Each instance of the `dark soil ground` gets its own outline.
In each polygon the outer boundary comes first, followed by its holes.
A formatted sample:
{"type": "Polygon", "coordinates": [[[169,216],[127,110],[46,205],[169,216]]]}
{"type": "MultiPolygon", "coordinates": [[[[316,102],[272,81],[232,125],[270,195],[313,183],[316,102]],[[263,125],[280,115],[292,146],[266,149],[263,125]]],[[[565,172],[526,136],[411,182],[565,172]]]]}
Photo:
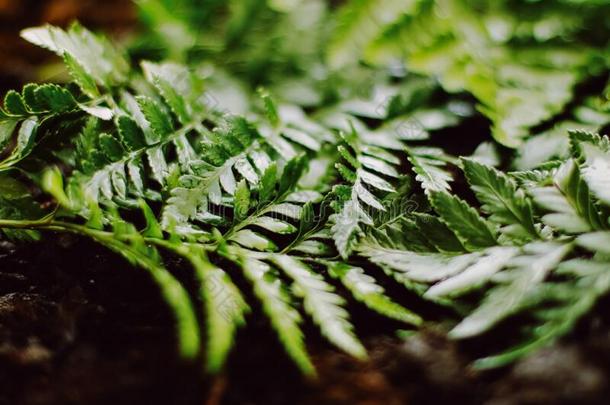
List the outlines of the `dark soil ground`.
{"type": "Polygon", "coordinates": [[[356,316],[356,328],[363,331],[371,359],[362,363],[338,352],[313,337],[310,349],[319,373],[318,380],[303,380],[284,355],[264,319],[255,313],[249,320],[248,327],[240,333],[236,349],[232,354],[225,374],[212,378],[202,373],[201,360],[187,364],[179,360],[175,350],[173,322],[156,289],[144,272],[135,269],[88,241],[49,235],[46,242],[17,248],[5,242],[0,246],[0,405],[101,404],[385,404],[485,403],[490,404],[563,404],[608,403],[610,372],[610,317],[605,309],[609,302],[601,303],[595,314],[584,320],[573,335],[507,369],[484,373],[476,372],[468,366],[477,348],[460,347],[446,339],[442,332],[426,328],[404,341],[387,334],[376,335],[368,330],[386,330],[368,325],[366,317],[356,316]]]}

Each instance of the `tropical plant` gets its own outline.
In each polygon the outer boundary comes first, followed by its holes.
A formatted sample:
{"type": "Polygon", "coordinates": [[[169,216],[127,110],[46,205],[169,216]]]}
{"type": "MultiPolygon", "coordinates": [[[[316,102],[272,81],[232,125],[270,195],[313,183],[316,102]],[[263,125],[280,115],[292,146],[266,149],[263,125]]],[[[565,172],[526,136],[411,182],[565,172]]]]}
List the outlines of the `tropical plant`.
{"type": "Polygon", "coordinates": [[[594,23],[606,5],[592,3],[578,16],[572,14],[577,2],[563,1],[553,6],[517,2],[531,20],[521,22],[508,12],[508,3],[401,1],[350,1],[335,11],[322,2],[252,1],[197,5],[197,1],[179,1],[174,15],[164,0],[142,0],[138,4],[150,31],[123,50],[75,23],[68,30],[47,26],[23,30],[22,37],[61,56],[73,81],[66,84],[31,84],[6,94],[0,116],[0,228],[6,238],[34,242],[49,232],[67,232],[89,237],[150,275],[174,315],[179,350],[186,359],[199,355],[204,340],[207,371],[216,373],[223,367],[238,329],[245,324],[251,311],[262,311],[290,357],[305,374],[316,373],[307,352],[302,324],[306,314],[331,344],[360,359],[367,355],[348,314],[351,303],[359,302],[373,312],[412,327],[424,322],[400,295],[388,294],[382,286],[394,279],[409,297],[454,309],[464,316],[449,334],[459,340],[481,335],[517,314],[528,314],[518,345],[478,361],[479,367],[501,366],[563,335],[609,291],[610,144],[607,137],[592,133],[601,130],[608,121],[607,94],[574,98],[573,85],[608,73],[601,51],[605,41],[575,22],[557,28],[545,12],[552,8],[555,20],[594,23]],[[468,137],[466,121],[476,119],[475,104],[491,120],[494,139],[518,152],[483,142],[470,156],[457,158],[434,141],[446,133],[468,137]],[[199,296],[192,298],[168,263],[183,263],[199,286],[199,296]],[[221,9],[224,21],[199,31],[221,9]],[[570,102],[569,110],[546,128],[537,128],[557,115],[570,102]],[[204,320],[198,320],[195,305],[203,305],[204,320]],[[587,43],[587,53],[577,49],[574,40],[587,43]],[[495,168],[503,163],[518,171],[508,172],[495,168]],[[270,33],[275,49],[261,39],[270,33]],[[310,32],[301,48],[294,45],[310,32]],[[258,302],[246,300],[252,291],[258,302]],[[526,55],[516,63],[515,53],[526,55]]]}

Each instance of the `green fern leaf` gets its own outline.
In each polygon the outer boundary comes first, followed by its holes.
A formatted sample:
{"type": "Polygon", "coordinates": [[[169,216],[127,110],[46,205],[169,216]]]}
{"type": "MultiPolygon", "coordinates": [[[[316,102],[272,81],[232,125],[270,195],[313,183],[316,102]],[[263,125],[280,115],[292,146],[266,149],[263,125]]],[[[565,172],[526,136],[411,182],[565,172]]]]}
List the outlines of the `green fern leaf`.
{"type": "Polygon", "coordinates": [[[348,319],[348,313],[342,306],[344,300],[338,295],[334,293],[331,285],[326,283],[320,275],[314,272],[307,266],[290,256],[284,255],[274,255],[270,257],[294,282],[294,292],[303,298],[305,311],[312,316],[313,320],[318,324],[323,335],[336,346],[357,358],[366,358],[366,350],[353,333],[353,327],[348,319]]]}
{"type": "MultiPolygon", "coordinates": [[[[259,176],[248,160],[249,154],[256,146],[255,142],[256,132],[244,132],[239,129],[241,125],[237,119],[214,147],[209,149],[204,157],[207,161],[195,161],[190,163],[191,173],[184,174],[180,177],[179,185],[171,190],[171,196],[164,207],[162,223],[164,227],[173,226],[184,224],[191,220],[208,212],[209,204],[218,204],[222,203],[223,190],[231,196],[236,192],[236,180],[233,170],[237,171],[247,182],[255,184],[259,182],[259,176]]],[[[242,187],[246,187],[245,182],[242,187]]]]}
{"type": "Polygon", "coordinates": [[[534,202],[544,209],[551,212],[542,217],[543,222],[552,227],[566,233],[579,233],[603,228],[603,222],[586,183],[582,178],[580,169],[573,159],[569,159],[558,168],[553,177],[554,186],[538,187],[530,189],[534,202]]]}
{"type": "Polygon", "coordinates": [[[511,259],[508,266],[511,270],[498,274],[504,276],[497,280],[502,283],[488,291],[485,299],[479,307],[455,327],[450,333],[453,338],[464,338],[483,333],[503,319],[515,313],[521,309],[531,293],[536,291],[536,286],[543,282],[549,273],[554,270],[561,261],[571,250],[571,245],[552,242],[534,242],[524,246],[522,254],[511,259]]]}
{"type": "Polygon", "coordinates": [[[445,191],[450,189],[449,183],[452,179],[451,175],[444,168],[446,163],[443,158],[444,155],[441,149],[422,147],[416,148],[412,147],[407,149],[409,156],[409,161],[413,166],[413,170],[416,174],[416,179],[420,182],[422,187],[426,192],[445,191]]]}
{"type": "Polygon", "coordinates": [[[607,270],[607,263],[578,259],[573,259],[561,264],[556,272],[571,277],[577,276],[577,280],[559,284],[551,284],[542,289],[547,306],[552,305],[551,309],[534,310],[533,315],[539,319],[540,324],[531,330],[525,341],[507,349],[498,354],[479,359],[474,364],[475,368],[482,369],[494,368],[504,366],[554,341],[572,330],[579,319],[593,308],[599,298],[607,294],[610,289],[610,276],[607,270]]]}
{"type": "Polygon", "coordinates": [[[147,61],[141,63],[146,79],[155,86],[165,101],[182,125],[187,125],[195,121],[197,116],[202,114],[203,102],[198,100],[203,90],[202,83],[184,66],[178,64],[172,63],[155,64],[147,61]]]}
{"type": "Polygon", "coordinates": [[[414,222],[416,226],[421,232],[422,236],[434,246],[438,250],[442,252],[463,252],[464,248],[460,241],[444,222],[437,217],[432,215],[420,213],[414,213],[413,216],[414,222]]]}
{"type": "Polygon", "coordinates": [[[610,255],[610,232],[606,231],[600,231],[598,232],[586,233],[578,236],[575,241],[578,245],[594,253],[600,253],[606,255],[610,255]]]}
{"type": "Polygon", "coordinates": [[[538,238],[539,234],[534,224],[532,207],[523,190],[518,189],[514,181],[506,175],[493,168],[469,159],[462,159],[465,174],[468,181],[476,195],[478,200],[483,204],[481,208],[483,212],[490,214],[489,220],[505,227],[502,231],[512,237],[527,240],[538,238]]]}
{"type": "Polygon", "coordinates": [[[394,249],[383,247],[376,245],[368,245],[364,244],[359,247],[359,253],[374,263],[386,269],[390,269],[394,272],[401,275],[404,280],[420,282],[428,282],[437,281],[461,273],[476,260],[481,257],[479,253],[470,253],[461,255],[430,252],[415,252],[398,249],[394,249]]]}
{"type": "Polygon", "coordinates": [[[224,271],[209,262],[202,250],[190,247],[183,253],[192,263],[197,278],[201,285],[201,295],[205,303],[205,308],[207,328],[207,370],[215,374],[221,369],[232,346],[236,330],[245,323],[244,316],[250,310],[239,291],[224,271]]]}
{"type": "Polygon", "coordinates": [[[174,131],[173,124],[170,119],[168,114],[164,112],[159,104],[150,97],[142,96],[136,97],[140,108],[145,117],[148,122],[155,137],[152,141],[154,143],[159,142],[174,131]]]}
{"type": "Polygon", "coordinates": [[[460,273],[451,276],[430,287],[425,294],[426,297],[437,298],[443,296],[454,296],[468,291],[475,288],[479,287],[493,277],[493,275],[502,270],[513,257],[518,253],[518,249],[514,247],[502,247],[498,246],[487,249],[484,256],[479,257],[475,263],[473,263],[462,269],[460,273]]]}
{"type": "Polygon", "coordinates": [[[587,143],[582,143],[583,153],[585,160],[582,170],[582,175],[593,195],[609,207],[610,205],[610,153],[607,148],[605,150],[598,146],[587,143]]]}
{"type": "Polygon", "coordinates": [[[4,100],[4,111],[7,115],[18,116],[25,116],[31,114],[27,107],[23,98],[16,90],[11,90],[6,93],[4,100]]]}
{"type": "Polygon", "coordinates": [[[270,266],[261,261],[250,258],[244,258],[242,265],[244,273],[253,284],[255,293],[262,303],[264,311],[270,319],[271,323],[288,354],[305,375],[315,375],[315,370],[306,351],[303,341],[303,334],[299,326],[301,318],[298,312],[290,305],[288,297],[282,286],[281,281],[271,273],[270,266]]]}
{"type": "MultiPolygon", "coordinates": [[[[9,169],[17,163],[25,158],[30,152],[33,149],[36,136],[39,125],[37,117],[30,117],[23,121],[20,126],[17,134],[16,143],[10,154],[0,161],[0,172],[9,169]]],[[[9,126],[5,126],[2,128],[12,131],[16,124],[16,122],[10,122],[9,126]]]]}
{"type": "Polygon", "coordinates": [[[497,243],[494,231],[476,211],[465,202],[457,197],[446,192],[432,192],[430,195],[430,200],[434,208],[440,216],[442,220],[455,234],[463,245],[469,250],[474,251],[484,248],[493,246],[497,243]]]}
{"type": "Polygon", "coordinates": [[[393,0],[376,1],[366,0],[347,2],[341,9],[337,21],[337,25],[328,49],[328,54],[330,65],[337,68],[357,61],[360,54],[360,49],[365,46],[367,42],[375,38],[382,30],[384,25],[396,20],[408,7],[417,2],[408,2],[393,0]]]}
{"type": "Polygon", "coordinates": [[[78,61],[72,54],[65,52],[63,55],[64,63],[73,79],[84,94],[93,99],[100,97],[100,93],[97,87],[95,80],[78,61]]]}
{"type": "Polygon", "coordinates": [[[111,86],[123,83],[126,79],[129,68],[127,62],[121,53],[109,44],[107,40],[96,36],[78,24],[74,24],[66,31],[49,25],[26,29],[21,32],[21,36],[26,40],[36,45],[46,48],[60,56],[68,53],[81,65],[84,70],[94,78],[98,84],[105,86],[111,86]]]}
{"type": "Polygon", "coordinates": [[[366,206],[378,211],[385,211],[383,204],[377,196],[371,192],[369,188],[386,193],[395,191],[391,184],[379,175],[394,178],[398,177],[398,172],[394,166],[398,162],[390,158],[391,162],[387,161],[387,157],[382,153],[359,140],[354,127],[349,135],[344,135],[345,142],[350,145],[353,152],[344,146],[339,144],[338,151],[351,166],[350,168],[338,162],[335,166],[346,182],[352,185],[337,185],[333,189],[338,198],[335,209],[335,213],[330,217],[333,222],[331,229],[337,250],[344,259],[348,257],[356,242],[356,235],[362,231],[361,225],[373,225],[373,220],[367,212],[366,206]]]}
{"type": "Polygon", "coordinates": [[[342,263],[329,264],[329,274],[334,277],[340,280],[343,285],[351,292],[354,298],[366,305],[369,308],[387,317],[414,325],[420,325],[423,321],[421,317],[411,311],[396,303],[386,296],[383,287],[376,283],[375,279],[365,273],[363,269],[359,267],[355,267],[342,263]]]}

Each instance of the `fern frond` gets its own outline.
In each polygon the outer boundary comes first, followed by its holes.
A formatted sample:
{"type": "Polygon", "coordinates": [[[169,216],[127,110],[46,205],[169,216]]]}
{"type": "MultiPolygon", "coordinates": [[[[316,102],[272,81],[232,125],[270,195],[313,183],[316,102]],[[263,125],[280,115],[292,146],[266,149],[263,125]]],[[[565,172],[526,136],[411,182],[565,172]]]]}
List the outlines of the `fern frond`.
{"type": "Polygon", "coordinates": [[[221,205],[223,201],[223,191],[231,197],[235,194],[237,181],[235,174],[237,173],[251,184],[256,184],[259,180],[258,170],[265,171],[268,161],[260,159],[253,161],[260,166],[256,169],[249,160],[253,158],[250,152],[256,148],[257,132],[244,120],[240,118],[233,118],[224,129],[217,128],[214,135],[215,143],[211,140],[207,141],[205,154],[198,160],[190,161],[190,171],[180,176],[177,186],[171,189],[171,195],[164,209],[162,223],[164,227],[175,226],[181,226],[191,220],[198,218],[205,219],[205,215],[209,212],[209,204],[221,205]]]}
{"type": "Polygon", "coordinates": [[[192,268],[205,318],[206,368],[211,373],[221,372],[249,309],[242,286],[249,284],[289,357],[306,374],[315,374],[300,324],[308,315],[326,340],[359,359],[367,355],[349,318],[347,297],[386,317],[416,326],[423,320],[386,294],[385,283],[397,282],[411,292],[410,298],[457,309],[460,314],[474,308],[450,333],[455,338],[478,337],[515,314],[528,310],[519,345],[476,363],[487,367],[509,362],[565,334],[610,289],[607,274],[610,216],[610,140],[582,129],[596,130],[609,121],[603,98],[579,97],[571,104],[573,88],[587,74],[604,70],[598,40],[587,42],[585,27],[598,26],[602,8],[596,4],[575,11],[574,5],[563,3],[561,12],[574,14],[570,28],[548,23],[545,4],[509,4],[533,18],[521,20],[509,13],[507,3],[473,5],[460,1],[385,1],[351,0],[335,11],[319,2],[250,2],[197,10],[208,17],[190,16],[188,22],[147,0],[139,6],[152,21],[169,21],[175,29],[158,43],[188,41],[160,52],[187,63],[145,61],[131,67],[128,60],[141,58],[141,48],[127,54],[77,25],[65,30],[48,26],[23,31],[23,37],[60,55],[74,82],[64,87],[53,84],[28,85],[20,92],[8,91],[0,115],[0,229],[9,238],[37,238],[40,231],[73,232],[89,237],[151,274],[175,317],[181,354],[191,358],[199,354],[199,327],[189,295],[165,265],[161,250],[192,268]],[[531,150],[511,162],[508,151],[490,143],[458,145],[472,157],[461,159],[438,147],[437,139],[470,134],[457,124],[485,124],[475,113],[475,105],[490,120],[493,137],[505,146],[516,147],[533,134],[526,146],[551,146],[549,153],[531,150]],[[575,122],[582,131],[556,133],[575,122]],[[321,27],[336,28],[330,37],[317,33],[321,27]],[[394,280],[375,280],[378,269],[394,280]],[[504,174],[504,164],[523,171],[504,174]],[[469,203],[473,193],[481,206],[469,203]]]}
{"type": "Polygon", "coordinates": [[[343,258],[348,257],[354,245],[356,234],[361,231],[360,224],[373,225],[373,220],[367,212],[369,208],[374,210],[385,211],[383,204],[376,195],[369,191],[369,187],[378,192],[388,193],[395,192],[394,187],[383,177],[396,178],[400,176],[395,166],[398,162],[392,154],[388,157],[385,152],[361,144],[353,127],[350,135],[344,135],[346,142],[351,148],[341,145],[337,148],[347,165],[337,162],[336,167],[341,176],[349,185],[336,185],[334,191],[338,198],[336,213],[330,216],[333,223],[331,230],[338,251],[343,258]]]}
{"type": "Polygon", "coordinates": [[[580,142],[580,146],[582,153],[582,157],[584,160],[582,168],[582,175],[589,188],[590,192],[598,199],[607,206],[610,206],[610,148],[607,138],[598,138],[590,142],[580,142]]]}
{"type": "MultiPolygon", "coordinates": [[[[243,180],[238,187],[234,199],[234,214],[232,223],[225,232],[224,236],[227,240],[235,242],[247,248],[262,251],[276,251],[277,247],[272,238],[261,235],[260,228],[277,235],[293,234],[298,229],[289,221],[297,221],[302,219],[304,200],[298,198],[299,191],[296,191],[296,185],[304,169],[306,161],[305,157],[301,156],[287,162],[279,178],[275,164],[270,165],[263,175],[257,190],[257,198],[252,198],[250,191],[243,180]]],[[[303,218],[310,222],[313,218],[303,218]]]]}
{"type": "Polygon", "coordinates": [[[398,249],[393,249],[380,246],[370,245],[363,245],[359,247],[359,253],[374,263],[385,269],[389,269],[398,276],[399,280],[421,282],[430,282],[440,280],[453,275],[460,273],[480,257],[480,253],[455,254],[451,254],[431,252],[414,252],[398,249]]]}
{"type": "Polygon", "coordinates": [[[469,159],[462,159],[465,175],[478,200],[482,203],[482,211],[490,215],[489,220],[503,226],[501,231],[509,237],[527,241],[539,237],[539,233],[534,223],[532,206],[530,200],[526,196],[523,190],[518,188],[513,179],[493,168],[469,159]]]}
{"type": "Polygon", "coordinates": [[[413,5],[416,1],[385,0],[381,2],[372,0],[359,0],[346,3],[340,10],[333,38],[328,48],[328,54],[330,65],[336,68],[342,67],[358,59],[361,48],[381,33],[384,26],[391,23],[401,16],[401,13],[407,12],[407,8],[413,5]]]}
{"type": "Polygon", "coordinates": [[[436,250],[449,253],[463,252],[465,250],[463,245],[451,230],[440,218],[433,215],[421,213],[413,213],[412,228],[411,233],[417,232],[420,233],[421,237],[429,242],[430,246],[428,250],[436,250]]]}
{"type": "Polygon", "coordinates": [[[509,246],[499,246],[490,248],[484,251],[484,256],[478,257],[476,262],[465,267],[458,273],[442,280],[432,286],[426,291],[425,296],[435,298],[443,296],[453,296],[458,295],[480,286],[489,280],[498,272],[503,269],[512,258],[517,255],[519,249],[509,246]]]}
{"type": "Polygon", "coordinates": [[[446,156],[441,149],[430,147],[409,147],[407,150],[409,162],[412,164],[412,169],[416,174],[416,180],[420,182],[421,186],[426,192],[445,191],[450,189],[449,181],[452,181],[452,176],[444,167],[446,164],[446,156]]]}
{"type": "Polygon", "coordinates": [[[333,292],[333,288],[318,274],[313,272],[309,267],[290,256],[284,255],[272,255],[271,260],[288,275],[294,282],[293,290],[298,296],[302,296],[304,304],[305,311],[310,314],[328,340],[348,353],[358,358],[366,358],[366,350],[353,333],[353,327],[349,321],[347,311],[342,307],[344,300],[338,295],[333,292]]]}
{"type": "Polygon", "coordinates": [[[441,220],[453,231],[464,247],[472,251],[488,247],[493,246],[497,243],[495,230],[479,215],[475,209],[471,207],[464,201],[455,196],[445,192],[434,192],[430,194],[431,204],[440,216],[441,220]]]}
{"type": "Polygon", "coordinates": [[[63,118],[63,125],[73,124],[77,126],[83,114],[78,110],[90,110],[82,104],[78,104],[75,98],[69,90],[54,84],[28,84],[23,87],[21,93],[11,90],[5,96],[3,109],[0,109],[0,150],[4,152],[0,165],[0,171],[6,170],[27,157],[32,151],[36,143],[54,133],[53,120],[59,117],[63,118]],[[5,147],[9,145],[14,141],[14,145],[10,151],[4,151],[5,147]]]}
{"type": "Polygon", "coordinates": [[[592,133],[600,131],[602,127],[610,121],[610,114],[600,109],[592,99],[586,99],[572,111],[573,117],[560,122],[554,125],[551,129],[535,135],[525,140],[522,146],[519,147],[517,156],[513,163],[514,167],[519,170],[528,170],[536,168],[545,163],[553,159],[563,159],[570,156],[570,141],[569,132],[576,131],[584,131],[592,133]]]}
{"type": "Polygon", "coordinates": [[[83,194],[87,197],[97,201],[115,202],[127,206],[132,206],[140,198],[156,200],[161,198],[144,174],[145,162],[157,183],[164,185],[166,179],[171,173],[163,150],[166,145],[173,143],[181,145],[187,145],[186,135],[192,128],[183,128],[169,135],[161,141],[154,143],[147,143],[144,133],[136,128],[128,118],[119,118],[119,134],[108,133],[98,137],[98,133],[94,123],[85,128],[76,142],[86,146],[87,150],[77,156],[87,164],[82,173],[78,173],[74,178],[75,185],[79,184],[83,194]]]}
{"type": "MultiPolygon", "coordinates": [[[[100,85],[108,87],[122,84],[127,78],[129,66],[123,55],[103,37],[98,37],[75,22],[67,31],[48,25],[23,30],[20,35],[26,40],[34,44],[47,49],[62,57],[69,55],[69,66],[78,66],[72,69],[71,74],[80,75],[76,72],[84,71],[93,78],[100,85]]],[[[75,80],[87,94],[91,89],[90,85],[81,86],[85,83],[79,79],[75,80]]]]}
{"type": "Polygon", "coordinates": [[[532,292],[536,292],[536,286],[543,282],[549,273],[555,269],[562,260],[572,249],[572,245],[553,242],[533,242],[524,246],[521,254],[511,259],[508,264],[508,270],[498,274],[496,280],[499,284],[489,290],[482,304],[455,327],[450,333],[454,338],[464,338],[479,334],[489,329],[501,320],[523,308],[532,292]]]}
{"type": "Polygon", "coordinates": [[[385,295],[385,290],[378,284],[374,278],[365,273],[363,269],[359,267],[355,267],[342,263],[333,263],[329,265],[329,274],[334,277],[340,280],[344,287],[349,290],[356,300],[360,301],[369,308],[387,317],[411,324],[416,325],[420,325],[423,321],[420,316],[398,304],[385,295]]]}
{"type": "Polygon", "coordinates": [[[190,261],[194,268],[196,277],[201,286],[201,295],[205,304],[205,309],[207,329],[207,370],[212,373],[216,373],[221,369],[232,346],[237,328],[245,324],[244,317],[250,310],[239,290],[232,282],[226,272],[210,263],[203,250],[192,245],[185,249],[181,247],[175,249],[190,261]]]}
{"type": "Polygon", "coordinates": [[[306,375],[315,375],[315,370],[307,353],[303,340],[303,334],[299,326],[302,319],[298,311],[291,306],[287,293],[280,280],[272,273],[269,265],[261,261],[252,258],[244,257],[241,264],[246,276],[253,283],[254,291],[262,303],[263,308],[285,349],[288,354],[306,375]]]}
{"type": "Polygon", "coordinates": [[[259,93],[263,102],[265,120],[261,120],[259,129],[267,144],[280,156],[284,159],[289,160],[294,158],[305,151],[319,151],[322,145],[329,142],[334,143],[335,141],[334,136],[323,126],[308,117],[298,106],[292,105],[277,105],[276,101],[266,90],[260,89],[259,93]]]}
{"type": "Polygon", "coordinates": [[[478,369],[494,368],[506,365],[528,354],[541,347],[545,346],[571,331],[581,317],[588,313],[602,296],[606,295],[610,289],[610,276],[607,270],[608,262],[603,262],[577,259],[573,259],[562,263],[557,270],[558,274],[576,277],[576,281],[570,281],[566,283],[550,283],[540,292],[544,294],[542,298],[548,309],[533,310],[533,315],[539,320],[539,325],[527,330],[528,334],[526,340],[497,354],[479,359],[474,364],[478,369]]]}
{"type": "Polygon", "coordinates": [[[558,230],[568,233],[578,233],[601,229],[606,226],[591,195],[586,182],[582,179],[581,170],[573,159],[569,159],[556,170],[553,177],[553,185],[529,189],[535,203],[544,209],[551,212],[541,217],[544,223],[558,230]]]}
{"type": "MultiPolygon", "coordinates": [[[[585,53],[576,45],[578,41],[576,32],[566,32],[555,37],[564,47],[551,47],[546,42],[537,41],[534,28],[526,33],[516,29],[508,29],[500,41],[484,22],[501,15],[508,27],[516,27],[514,5],[502,4],[495,7],[486,6],[474,7],[466,2],[448,2],[414,1],[403,2],[400,10],[381,20],[375,12],[372,18],[361,18],[372,2],[353,0],[342,7],[338,18],[350,23],[339,24],[334,33],[335,39],[329,48],[332,62],[343,65],[350,61],[365,60],[370,63],[384,64],[397,58],[403,59],[411,71],[438,77],[446,90],[453,92],[465,89],[478,98],[480,111],[491,119],[493,135],[499,142],[515,148],[527,137],[529,129],[559,113],[572,98],[573,88],[582,78],[581,70],[590,62],[590,53],[603,52],[600,48],[585,53]],[[335,51],[335,44],[341,45],[341,52],[335,51]]],[[[535,9],[544,16],[547,5],[538,4],[522,11],[530,13],[535,9]]],[[[592,14],[581,14],[583,19],[593,17],[595,11],[588,9],[592,14]]]]}
{"type": "Polygon", "coordinates": [[[205,95],[202,81],[198,78],[184,66],[174,63],[169,63],[157,64],[145,61],[141,65],[146,79],[155,86],[157,90],[178,120],[183,125],[188,125],[194,122],[201,121],[206,104],[205,95]]]}

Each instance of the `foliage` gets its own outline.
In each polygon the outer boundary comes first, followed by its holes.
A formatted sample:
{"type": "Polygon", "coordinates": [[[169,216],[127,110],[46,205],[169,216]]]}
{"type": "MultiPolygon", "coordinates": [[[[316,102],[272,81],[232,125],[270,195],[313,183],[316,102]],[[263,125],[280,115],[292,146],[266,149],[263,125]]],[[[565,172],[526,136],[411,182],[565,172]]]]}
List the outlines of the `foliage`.
{"type": "Polygon", "coordinates": [[[129,45],[129,53],[76,24],[66,30],[48,26],[23,30],[24,38],[61,56],[73,81],[66,84],[31,84],[6,94],[0,117],[0,229],[11,239],[38,240],[46,231],[69,232],[89,237],[149,274],[175,317],[179,352],[188,359],[198,355],[204,342],[207,371],[221,371],[239,328],[246,324],[251,312],[263,312],[289,356],[306,375],[316,373],[305,344],[304,318],[308,317],[330,344],[360,359],[367,356],[350,316],[351,304],[360,303],[371,312],[411,326],[421,325],[423,316],[410,310],[413,299],[469,311],[449,333],[458,340],[482,335],[516,314],[528,314],[518,345],[478,361],[482,367],[501,366],[563,335],[608,292],[610,141],[597,133],[608,121],[607,94],[574,99],[574,84],[608,72],[604,62],[597,59],[604,40],[586,29],[606,7],[593,3],[576,15],[571,1],[560,1],[555,7],[529,2],[515,2],[528,18],[521,21],[508,11],[509,4],[456,1],[351,1],[335,10],[320,1],[278,1],[210,2],[204,8],[192,0],[173,1],[143,0],[138,3],[147,32],[129,45]],[[468,157],[456,157],[441,137],[468,136],[468,122],[479,119],[474,105],[492,121],[491,133],[499,143],[518,148],[515,153],[484,142],[468,157]],[[190,296],[167,262],[190,268],[199,288],[197,297],[190,296]],[[570,110],[547,128],[537,128],[557,115],[570,102],[570,110]],[[403,296],[382,288],[394,282],[406,289],[403,296]],[[520,171],[508,172],[495,167],[503,162],[520,171]],[[194,306],[202,305],[204,320],[199,320],[194,306]],[[472,93],[476,102],[458,92],[472,93]]]}
{"type": "Polygon", "coordinates": [[[601,168],[610,157],[607,138],[587,133],[573,132],[571,136],[572,158],[548,170],[511,173],[506,174],[486,165],[467,159],[462,160],[464,173],[481,206],[482,216],[465,202],[446,192],[436,192],[430,196],[432,205],[446,227],[444,231],[454,234],[463,247],[462,251],[447,252],[435,242],[429,226],[418,226],[419,230],[431,243],[431,250],[413,251],[409,245],[397,246],[387,243],[387,239],[371,236],[362,245],[360,252],[374,263],[415,281],[430,284],[423,296],[431,298],[448,297],[456,299],[475,289],[485,289],[485,296],[479,305],[449,333],[456,338],[467,338],[484,333],[509,316],[526,310],[536,319],[535,326],[526,325],[521,343],[499,354],[479,360],[478,365],[484,367],[502,365],[566,333],[595,303],[597,298],[608,292],[607,273],[600,269],[607,265],[608,219],[608,202],[604,199],[607,188],[602,185],[608,173],[608,166],[601,168]],[[587,255],[582,249],[596,254],[588,260],[571,257],[587,255]],[[591,270],[577,270],[579,265],[591,270]]]}
{"type": "Polygon", "coordinates": [[[492,121],[492,132],[497,141],[511,147],[518,146],[528,134],[528,129],[548,120],[563,109],[573,97],[573,87],[585,78],[585,70],[594,74],[597,58],[603,58],[605,41],[597,38],[597,27],[604,22],[598,19],[609,11],[607,3],[567,1],[547,2],[522,2],[502,1],[492,3],[474,0],[429,0],[387,1],[387,7],[377,7],[378,2],[354,0],[343,6],[339,18],[340,29],[335,31],[328,55],[331,65],[341,67],[361,57],[372,63],[384,63],[397,57],[403,58],[409,70],[424,74],[437,76],[445,89],[452,92],[466,90],[479,100],[478,109],[492,121]],[[363,20],[368,9],[386,10],[363,20]]]}

